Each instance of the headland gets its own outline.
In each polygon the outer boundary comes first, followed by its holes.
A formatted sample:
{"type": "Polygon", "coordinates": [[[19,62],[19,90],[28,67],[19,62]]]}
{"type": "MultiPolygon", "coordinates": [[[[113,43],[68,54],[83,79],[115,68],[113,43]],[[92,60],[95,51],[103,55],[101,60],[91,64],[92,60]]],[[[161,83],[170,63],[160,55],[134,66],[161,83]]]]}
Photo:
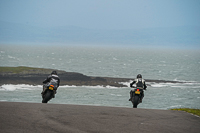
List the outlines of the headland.
{"type": "MultiPolygon", "coordinates": [[[[42,85],[43,80],[55,69],[37,68],[20,66],[18,67],[0,67],[0,85],[7,84],[23,84],[38,85],[42,85]]],[[[120,82],[129,82],[134,79],[129,78],[125,78],[105,77],[100,77],[88,76],[80,73],[74,72],[68,72],[60,70],[56,70],[61,80],[60,86],[61,85],[67,85],[86,86],[94,86],[98,85],[107,86],[124,87],[128,87],[120,82]]],[[[176,81],[156,80],[150,79],[146,79],[145,78],[146,82],[165,83],[181,83],[177,81],[176,81]]]]}

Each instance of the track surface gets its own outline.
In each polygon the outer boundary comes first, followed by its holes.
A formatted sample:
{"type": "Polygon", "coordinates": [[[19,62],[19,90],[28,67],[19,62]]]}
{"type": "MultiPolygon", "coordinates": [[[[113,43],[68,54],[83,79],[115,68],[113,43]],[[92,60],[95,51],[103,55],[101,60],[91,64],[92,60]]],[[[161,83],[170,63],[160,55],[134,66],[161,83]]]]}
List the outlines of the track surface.
{"type": "Polygon", "coordinates": [[[0,102],[0,132],[4,133],[8,132],[19,133],[23,132],[28,133],[68,133],[128,133],[132,132],[145,133],[189,133],[200,133],[200,118],[191,114],[180,111],[165,110],[143,109],[124,108],[118,107],[108,107],[77,105],[53,104],[28,103],[6,102],[0,102]]]}

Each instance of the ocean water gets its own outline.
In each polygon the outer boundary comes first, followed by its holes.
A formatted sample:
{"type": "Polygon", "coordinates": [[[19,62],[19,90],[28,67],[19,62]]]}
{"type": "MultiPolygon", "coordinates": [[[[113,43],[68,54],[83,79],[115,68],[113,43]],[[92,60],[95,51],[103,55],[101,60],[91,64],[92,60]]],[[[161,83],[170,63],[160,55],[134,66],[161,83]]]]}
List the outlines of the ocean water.
{"type": "MultiPolygon", "coordinates": [[[[78,72],[90,76],[116,77],[125,78],[135,78],[138,73],[142,74],[144,79],[155,79],[177,81],[183,81],[186,83],[153,83],[147,82],[148,87],[143,100],[143,103],[138,106],[140,108],[165,109],[185,107],[196,108],[200,108],[200,51],[196,50],[177,50],[143,49],[107,47],[70,47],[65,46],[61,47],[51,46],[43,47],[45,46],[6,46],[4,45],[0,47],[0,66],[24,66],[64,70],[68,72],[78,72]]],[[[127,107],[132,107],[132,103],[128,101],[131,88],[127,87],[120,88],[108,86],[105,87],[101,86],[60,86],[55,98],[48,103],[67,104],[76,104],[85,105],[104,106],[127,107]]],[[[40,94],[43,86],[34,86],[22,84],[16,85],[7,84],[0,86],[0,101],[25,102],[33,102],[40,103],[42,99],[40,94]]],[[[123,84],[129,85],[131,81],[123,84]]]]}

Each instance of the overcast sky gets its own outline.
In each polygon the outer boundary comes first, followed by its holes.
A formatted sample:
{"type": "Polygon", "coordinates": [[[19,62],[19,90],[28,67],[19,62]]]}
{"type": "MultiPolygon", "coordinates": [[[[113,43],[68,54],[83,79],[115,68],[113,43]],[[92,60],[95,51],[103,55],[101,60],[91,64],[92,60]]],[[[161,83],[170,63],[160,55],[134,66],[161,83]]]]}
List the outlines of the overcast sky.
{"type": "Polygon", "coordinates": [[[47,26],[49,27],[54,26],[68,26],[70,25],[93,29],[125,29],[148,28],[161,27],[184,26],[200,26],[200,0],[0,0],[0,21],[21,23],[22,24],[33,25],[42,27],[47,26]]]}

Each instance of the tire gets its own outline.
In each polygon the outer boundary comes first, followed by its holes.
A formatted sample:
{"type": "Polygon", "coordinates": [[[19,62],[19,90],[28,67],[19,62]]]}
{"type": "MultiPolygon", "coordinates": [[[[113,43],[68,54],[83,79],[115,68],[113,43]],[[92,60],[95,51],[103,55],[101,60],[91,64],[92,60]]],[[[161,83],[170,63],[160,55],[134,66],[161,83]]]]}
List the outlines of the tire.
{"type": "Polygon", "coordinates": [[[42,99],[42,103],[47,103],[51,98],[51,92],[49,91],[47,91],[43,100],[42,99]]]}
{"type": "Polygon", "coordinates": [[[139,96],[137,95],[135,95],[134,99],[133,103],[134,101],[133,106],[133,108],[137,108],[137,106],[139,102],[139,96]]]}

